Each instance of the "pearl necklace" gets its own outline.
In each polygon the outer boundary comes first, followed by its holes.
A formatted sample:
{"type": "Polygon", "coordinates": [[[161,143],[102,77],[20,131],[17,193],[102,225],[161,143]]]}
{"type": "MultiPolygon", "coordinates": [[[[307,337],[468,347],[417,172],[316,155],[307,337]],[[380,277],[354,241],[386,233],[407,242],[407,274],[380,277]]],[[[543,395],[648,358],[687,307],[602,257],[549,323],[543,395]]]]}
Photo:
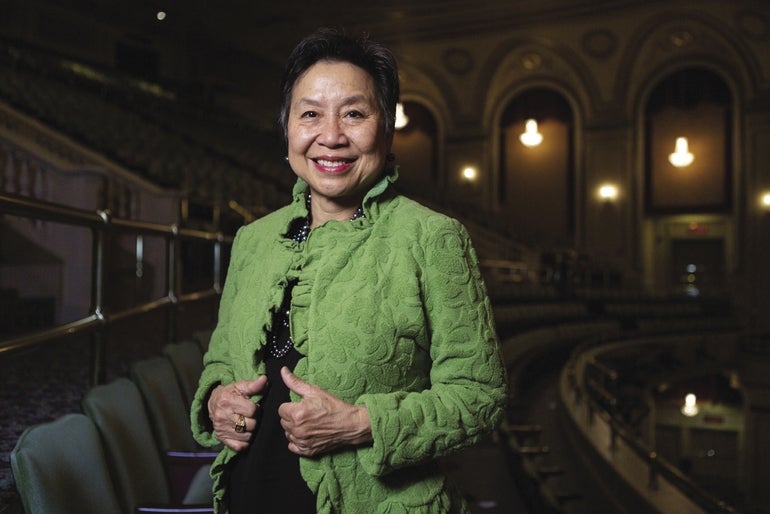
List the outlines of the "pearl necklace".
{"type": "Polygon", "coordinates": [[[279,358],[284,357],[293,347],[293,341],[290,335],[282,341],[280,340],[278,333],[279,331],[275,325],[279,323],[284,330],[280,332],[286,331],[288,334],[289,324],[289,319],[290,309],[282,309],[280,313],[275,316],[273,328],[271,332],[271,337],[267,347],[267,352],[270,357],[279,358]]]}

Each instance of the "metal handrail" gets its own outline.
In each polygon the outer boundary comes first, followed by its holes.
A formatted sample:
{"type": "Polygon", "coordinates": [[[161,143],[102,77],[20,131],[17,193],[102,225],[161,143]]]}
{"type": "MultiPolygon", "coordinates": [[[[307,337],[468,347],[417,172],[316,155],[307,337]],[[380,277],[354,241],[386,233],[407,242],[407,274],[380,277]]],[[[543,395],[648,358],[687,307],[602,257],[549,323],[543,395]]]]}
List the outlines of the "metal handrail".
{"type": "Polygon", "coordinates": [[[680,490],[701,507],[705,508],[708,512],[730,514],[737,514],[736,509],[724,501],[717,498],[683,474],[673,465],[666,460],[658,456],[656,452],[645,445],[643,441],[637,436],[621,421],[614,415],[603,408],[600,401],[593,397],[591,393],[609,394],[606,390],[602,391],[594,387],[589,387],[589,397],[592,404],[604,417],[611,429],[612,445],[619,436],[641,458],[646,461],[650,471],[649,479],[650,487],[655,487],[658,475],[664,476],[680,490]]]}
{"type": "MultiPolygon", "coordinates": [[[[583,376],[582,383],[571,381],[571,387],[589,403],[591,412],[603,419],[609,427],[611,432],[610,446],[615,449],[618,437],[643,460],[647,463],[649,471],[649,487],[656,488],[658,477],[662,476],[694,502],[709,512],[725,514],[736,514],[737,510],[726,502],[712,495],[679,471],[675,466],[657,455],[655,451],[647,446],[611,409],[617,404],[617,398],[607,389],[584,373],[579,373],[583,376]]],[[[593,367],[614,381],[618,376],[617,371],[599,362],[596,358],[596,354],[581,358],[582,353],[589,348],[602,348],[594,342],[588,342],[575,349],[566,368],[571,376],[578,375],[576,366],[593,367]]],[[[640,340],[638,344],[647,344],[648,340],[640,340]]],[[[626,341],[627,345],[632,341],[626,341]]]]}
{"type": "Polygon", "coordinates": [[[216,232],[179,228],[176,224],[166,225],[111,217],[107,210],[89,211],[17,195],[0,193],[0,215],[10,215],[88,228],[92,229],[93,252],[91,312],[85,317],[62,325],[33,332],[0,341],[0,356],[34,348],[46,344],[52,344],[73,336],[88,335],[92,337],[92,350],[90,358],[90,375],[92,385],[104,381],[104,354],[109,326],[115,322],[127,320],[152,312],[167,310],[167,341],[172,342],[176,335],[176,311],[179,304],[196,302],[218,296],[223,282],[222,245],[232,245],[232,237],[216,232]],[[167,293],[160,298],[116,312],[105,312],[104,293],[109,284],[105,284],[105,248],[109,237],[127,233],[162,237],[166,243],[167,279],[167,293]],[[211,288],[181,294],[180,257],[176,247],[181,240],[205,242],[212,245],[214,254],[211,288]]]}
{"type": "Polygon", "coordinates": [[[92,314],[84,318],[59,326],[16,337],[0,342],[0,356],[14,352],[24,350],[48,342],[61,339],[72,336],[87,334],[91,334],[100,328],[104,323],[104,319],[94,314],[92,314]]]}

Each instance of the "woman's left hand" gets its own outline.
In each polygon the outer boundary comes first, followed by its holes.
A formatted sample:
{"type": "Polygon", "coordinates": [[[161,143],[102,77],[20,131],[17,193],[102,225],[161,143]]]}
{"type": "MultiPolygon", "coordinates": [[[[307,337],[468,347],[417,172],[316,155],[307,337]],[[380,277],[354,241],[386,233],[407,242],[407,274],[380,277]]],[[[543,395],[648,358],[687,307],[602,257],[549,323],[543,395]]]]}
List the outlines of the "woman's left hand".
{"type": "Polygon", "coordinates": [[[304,381],[283,366],[281,373],[282,379],[290,390],[302,397],[302,401],[285,403],[280,406],[278,411],[288,442],[289,451],[304,456],[313,456],[323,454],[342,446],[362,444],[371,442],[371,426],[366,407],[348,403],[315,385],[304,381]]]}

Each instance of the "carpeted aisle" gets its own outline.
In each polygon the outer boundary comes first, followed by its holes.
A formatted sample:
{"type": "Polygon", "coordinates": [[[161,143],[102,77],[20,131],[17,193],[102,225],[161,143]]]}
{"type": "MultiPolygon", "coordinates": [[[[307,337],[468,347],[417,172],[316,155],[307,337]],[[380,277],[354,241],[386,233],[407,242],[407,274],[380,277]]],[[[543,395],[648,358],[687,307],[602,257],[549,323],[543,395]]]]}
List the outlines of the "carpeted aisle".
{"type": "Polygon", "coordinates": [[[89,353],[89,342],[74,339],[59,347],[44,348],[0,359],[0,514],[15,514],[21,511],[10,466],[10,454],[22,432],[29,426],[55,419],[66,413],[80,411],[80,400],[88,385],[88,369],[83,363],[89,353]]]}

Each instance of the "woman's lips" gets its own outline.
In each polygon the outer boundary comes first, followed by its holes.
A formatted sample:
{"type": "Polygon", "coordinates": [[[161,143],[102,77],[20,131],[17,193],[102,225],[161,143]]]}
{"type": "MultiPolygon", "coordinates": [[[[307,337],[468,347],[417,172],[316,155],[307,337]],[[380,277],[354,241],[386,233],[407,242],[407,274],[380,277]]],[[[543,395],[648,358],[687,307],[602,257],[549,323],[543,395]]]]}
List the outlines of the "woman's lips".
{"type": "Polygon", "coordinates": [[[326,173],[336,174],[343,173],[352,167],[353,162],[349,160],[333,159],[313,159],[314,164],[319,171],[326,173]]]}

